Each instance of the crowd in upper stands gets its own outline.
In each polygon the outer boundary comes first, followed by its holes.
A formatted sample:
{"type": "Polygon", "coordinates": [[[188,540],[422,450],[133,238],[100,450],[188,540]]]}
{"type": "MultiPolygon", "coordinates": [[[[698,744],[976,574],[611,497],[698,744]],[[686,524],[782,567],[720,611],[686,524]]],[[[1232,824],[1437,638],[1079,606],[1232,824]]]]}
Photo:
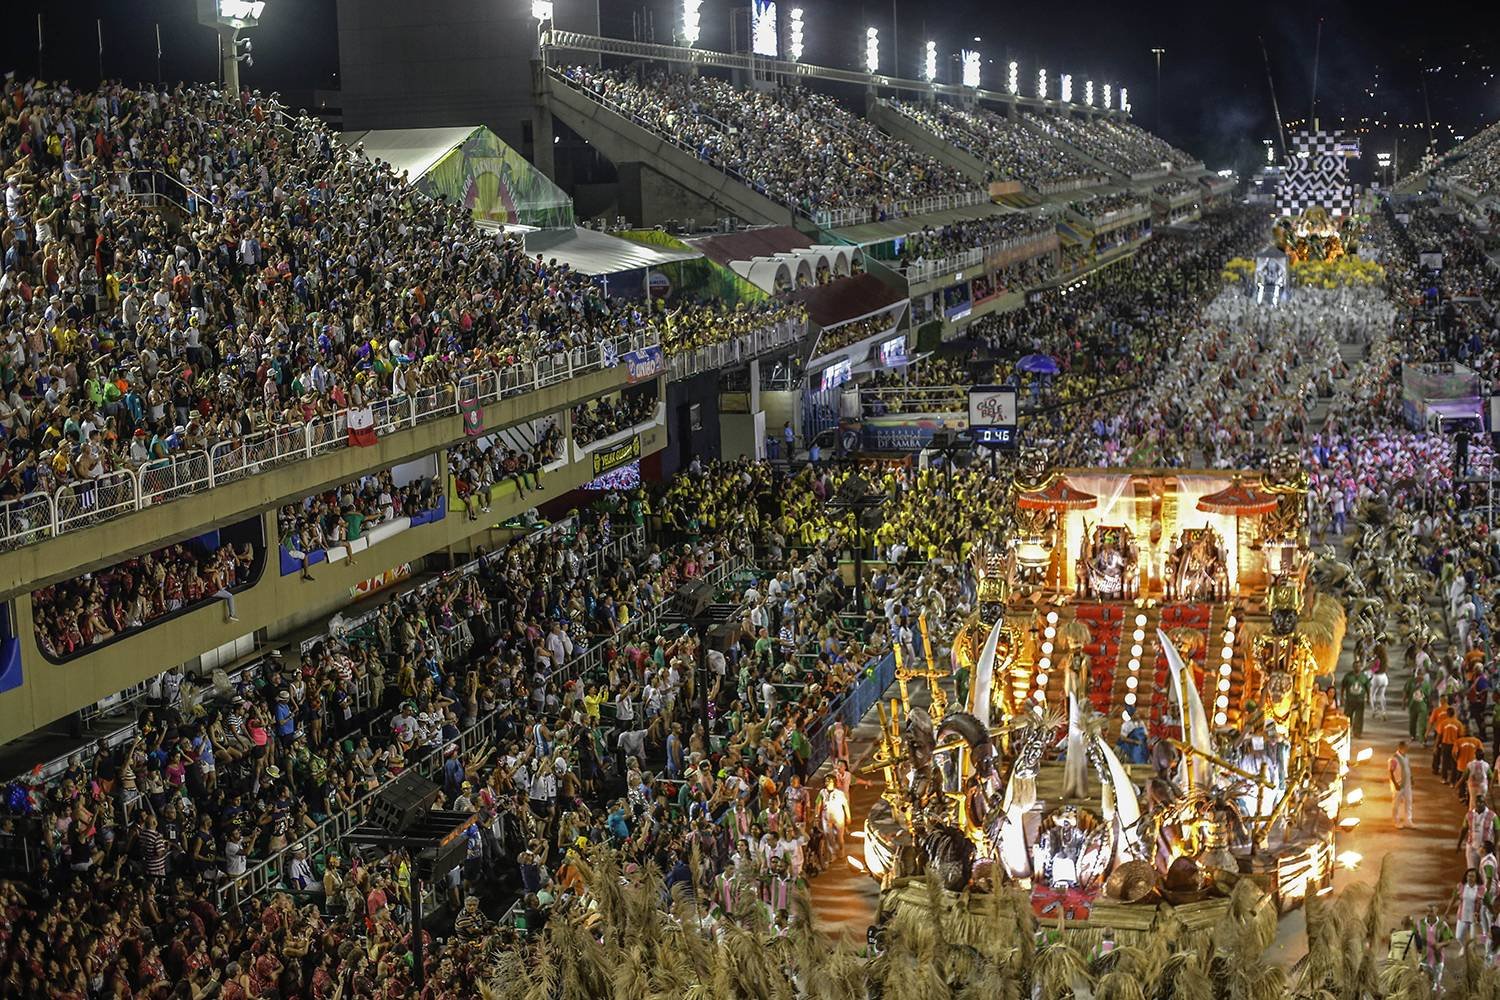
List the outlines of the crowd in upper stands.
{"type": "MultiPolygon", "coordinates": [[[[1399,177],[1402,185],[1412,184],[1424,178],[1460,184],[1482,198],[1494,195],[1500,188],[1500,127],[1493,125],[1480,130],[1440,156],[1424,156],[1415,170],[1408,170],[1399,177]]],[[[1410,157],[1410,153],[1402,153],[1403,165],[1410,157]]]]}
{"type": "MultiPolygon", "coordinates": [[[[396,483],[389,468],[304,499],[299,503],[285,505],[278,514],[278,537],[283,548],[304,558],[303,578],[311,578],[305,563],[305,554],[347,545],[362,538],[373,527],[399,518],[410,517],[436,509],[442,502],[441,486],[432,475],[413,477],[403,484],[396,483]]],[[[349,565],[356,565],[352,550],[348,552],[349,565]]]]}
{"type": "Polygon", "coordinates": [[[1047,219],[1022,213],[1010,213],[977,219],[962,220],[940,226],[929,226],[905,236],[900,251],[900,260],[903,267],[945,259],[975,249],[985,250],[1001,248],[1055,231],[1054,225],[1047,219]]]}
{"type": "Polygon", "coordinates": [[[1109,194],[1100,194],[1072,201],[1068,205],[1070,210],[1092,220],[1097,220],[1112,214],[1132,209],[1149,208],[1149,200],[1132,191],[1121,191],[1109,194]]]}
{"type": "Polygon", "coordinates": [[[1157,183],[1151,187],[1152,195],[1165,199],[1169,199],[1179,197],[1185,194],[1197,193],[1200,187],[1194,182],[1179,178],[1174,178],[1157,183]]]}
{"type": "Polygon", "coordinates": [[[257,561],[250,543],[214,545],[197,539],[164,547],[107,568],[32,592],[32,615],[38,647],[53,659],[66,659],[178,611],[221,599],[233,601],[229,592],[248,582],[257,561]]]}
{"type": "Polygon", "coordinates": [[[673,309],[666,314],[662,335],[662,347],[671,355],[686,353],[711,344],[722,342],[782,323],[792,323],[800,329],[806,323],[806,308],[801,303],[768,300],[760,303],[741,302],[731,308],[717,302],[693,303],[673,309]]]}
{"type": "Polygon", "coordinates": [[[976,186],[946,164],[878,131],[872,123],[843,109],[834,99],[796,87],[751,91],[710,76],[652,72],[644,76],[598,67],[571,66],[564,73],[575,85],[602,97],[655,130],[691,148],[698,157],[735,172],[759,192],[812,218],[825,211],[852,210],[876,219],[905,213],[904,202],[977,190],[976,186]]]}
{"type": "Polygon", "coordinates": [[[980,159],[995,180],[1016,180],[1036,190],[1046,191],[1051,184],[1072,183],[1081,186],[1104,183],[1108,178],[1105,174],[1065,148],[1048,142],[1020,121],[981,107],[958,108],[942,104],[929,105],[895,101],[894,107],[940,138],[980,159]]]}
{"type": "Polygon", "coordinates": [[[447,462],[457,495],[463,502],[470,521],[491,509],[496,489],[508,482],[515,486],[518,496],[530,490],[545,490],[542,484],[544,467],[556,460],[563,445],[561,429],[555,420],[550,420],[538,435],[533,449],[518,450],[507,445],[498,437],[481,441],[466,441],[449,450],[447,462]]]}
{"type": "Polygon", "coordinates": [[[1192,166],[1195,161],[1188,155],[1135,125],[1101,118],[1085,122],[1062,115],[1043,116],[1028,112],[1027,117],[1044,130],[1057,136],[1089,156],[1106,164],[1109,168],[1126,173],[1138,173],[1162,169],[1168,164],[1184,167],[1192,166]]]}
{"type": "Polygon", "coordinates": [[[585,446],[617,432],[652,419],[657,407],[658,397],[653,392],[620,393],[616,398],[602,398],[575,406],[572,413],[572,432],[574,441],[581,446],[585,446]]]}
{"type": "Polygon", "coordinates": [[[463,205],[424,199],[390,169],[344,150],[332,129],[312,119],[287,120],[269,102],[251,97],[241,105],[204,86],[132,89],[110,83],[94,93],[11,80],[5,91],[13,110],[0,150],[6,188],[6,273],[0,284],[3,319],[6,470],[16,467],[28,493],[281,424],[300,424],[344,406],[405,394],[643,327],[647,318],[634,306],[610,300],[587,277],[526,258],[519,242],[476,230],[463,205]],[[193,210],[176,228],[138,189],[146,188],[153,172],[184,184],[193,210]]]}

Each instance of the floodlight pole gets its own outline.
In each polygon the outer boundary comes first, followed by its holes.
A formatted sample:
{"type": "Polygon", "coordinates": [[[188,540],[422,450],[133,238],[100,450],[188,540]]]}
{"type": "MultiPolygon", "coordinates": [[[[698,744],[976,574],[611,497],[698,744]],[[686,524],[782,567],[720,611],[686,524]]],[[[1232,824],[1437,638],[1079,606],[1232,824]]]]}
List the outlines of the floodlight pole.
{"type": "Polygon", "coordinates": [[[1161,72],[1161,64],[1165,49],[1161,47],[1152,47],[1151,52],[1155,55],[1156,69],[1156,134],[1161,135],[1163,95],[1162,97],[1161,72]]]}
{"type": "Polygon", "coordinates": [[[240,91],[238,52],[237,46],[238,38],[238,28],[222,23],[217,26],[219,34],[219,50],[224,88],[238,98],[240,91]]]}

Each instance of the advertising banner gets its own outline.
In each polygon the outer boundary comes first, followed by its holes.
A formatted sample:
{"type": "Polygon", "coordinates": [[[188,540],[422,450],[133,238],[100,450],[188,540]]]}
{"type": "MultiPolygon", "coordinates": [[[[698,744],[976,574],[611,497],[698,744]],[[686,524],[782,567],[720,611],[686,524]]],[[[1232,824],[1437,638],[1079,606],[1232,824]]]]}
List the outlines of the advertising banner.
{"type": "Polygon", "coordinates": [[[627,366],[627,383],[635,383],[657,377],[667,371],[664,350],[659,346],[652,346],[636,351],[627,352],[620,357],[627,366]]]}
{"type": "Polygon", "coordinates": [[[989,445],[1010,446],[1014,445],[1017,422],[1017,393],[1015,388],[1007,386],[982,385],[971,387],[968,397],[969,428],[975,442],[989,445]]]}
{"type": "Polygon", "coordinates": [[[591,456],[593,475],[597,477],[641,457],[641,442],[638,435],[625,442],[614,447],[593,452],[591,456]]]}

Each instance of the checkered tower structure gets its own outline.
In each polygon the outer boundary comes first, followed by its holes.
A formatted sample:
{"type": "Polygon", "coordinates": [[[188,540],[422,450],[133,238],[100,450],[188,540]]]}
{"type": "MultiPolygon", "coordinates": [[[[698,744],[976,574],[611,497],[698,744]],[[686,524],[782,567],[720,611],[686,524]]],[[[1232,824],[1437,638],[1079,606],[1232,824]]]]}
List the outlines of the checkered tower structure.
{"type": "Polygon", "coordinates": [[[1347,159],[1337,148],[1342,139],[1338,133],[1306,130],[1292,134],[1292,158],[1283,173],[1277,195],[1278,212],[1283,215],[1295,216],[1314,206],[1321,206],[1335,217],[1351,214],[1354,206],[1354,198],[1349,176],[1347,159]]]}

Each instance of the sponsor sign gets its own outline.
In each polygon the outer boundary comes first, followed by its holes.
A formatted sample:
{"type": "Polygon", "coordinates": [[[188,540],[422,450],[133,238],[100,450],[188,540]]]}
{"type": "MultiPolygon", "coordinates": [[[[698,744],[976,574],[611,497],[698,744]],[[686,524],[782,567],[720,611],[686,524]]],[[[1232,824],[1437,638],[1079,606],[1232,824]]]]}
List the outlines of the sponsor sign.
{"type": "Polygon", "coordinates": [[[597,477],[641,457],[641,442],[638,435],[615,447],[593,452],[591,456],[593,476],[597,477]]]}
{"type": "Polygon", "coordinates": [[[652,346],[636,351],[627,352],[620,357],[627,366],[627,383],[634,383],[657,377],[667,371],[664,350],[659,346],[652,346]]]}
{"type": "Polygon", "coordinates": [[[1015,388],[1006,386],[984,385],[971,387],[968,397],[969,428],[974,442],[994,446],[1009,446],[1014,445],[1017,421],[1017,393],[1015,388]]]}

